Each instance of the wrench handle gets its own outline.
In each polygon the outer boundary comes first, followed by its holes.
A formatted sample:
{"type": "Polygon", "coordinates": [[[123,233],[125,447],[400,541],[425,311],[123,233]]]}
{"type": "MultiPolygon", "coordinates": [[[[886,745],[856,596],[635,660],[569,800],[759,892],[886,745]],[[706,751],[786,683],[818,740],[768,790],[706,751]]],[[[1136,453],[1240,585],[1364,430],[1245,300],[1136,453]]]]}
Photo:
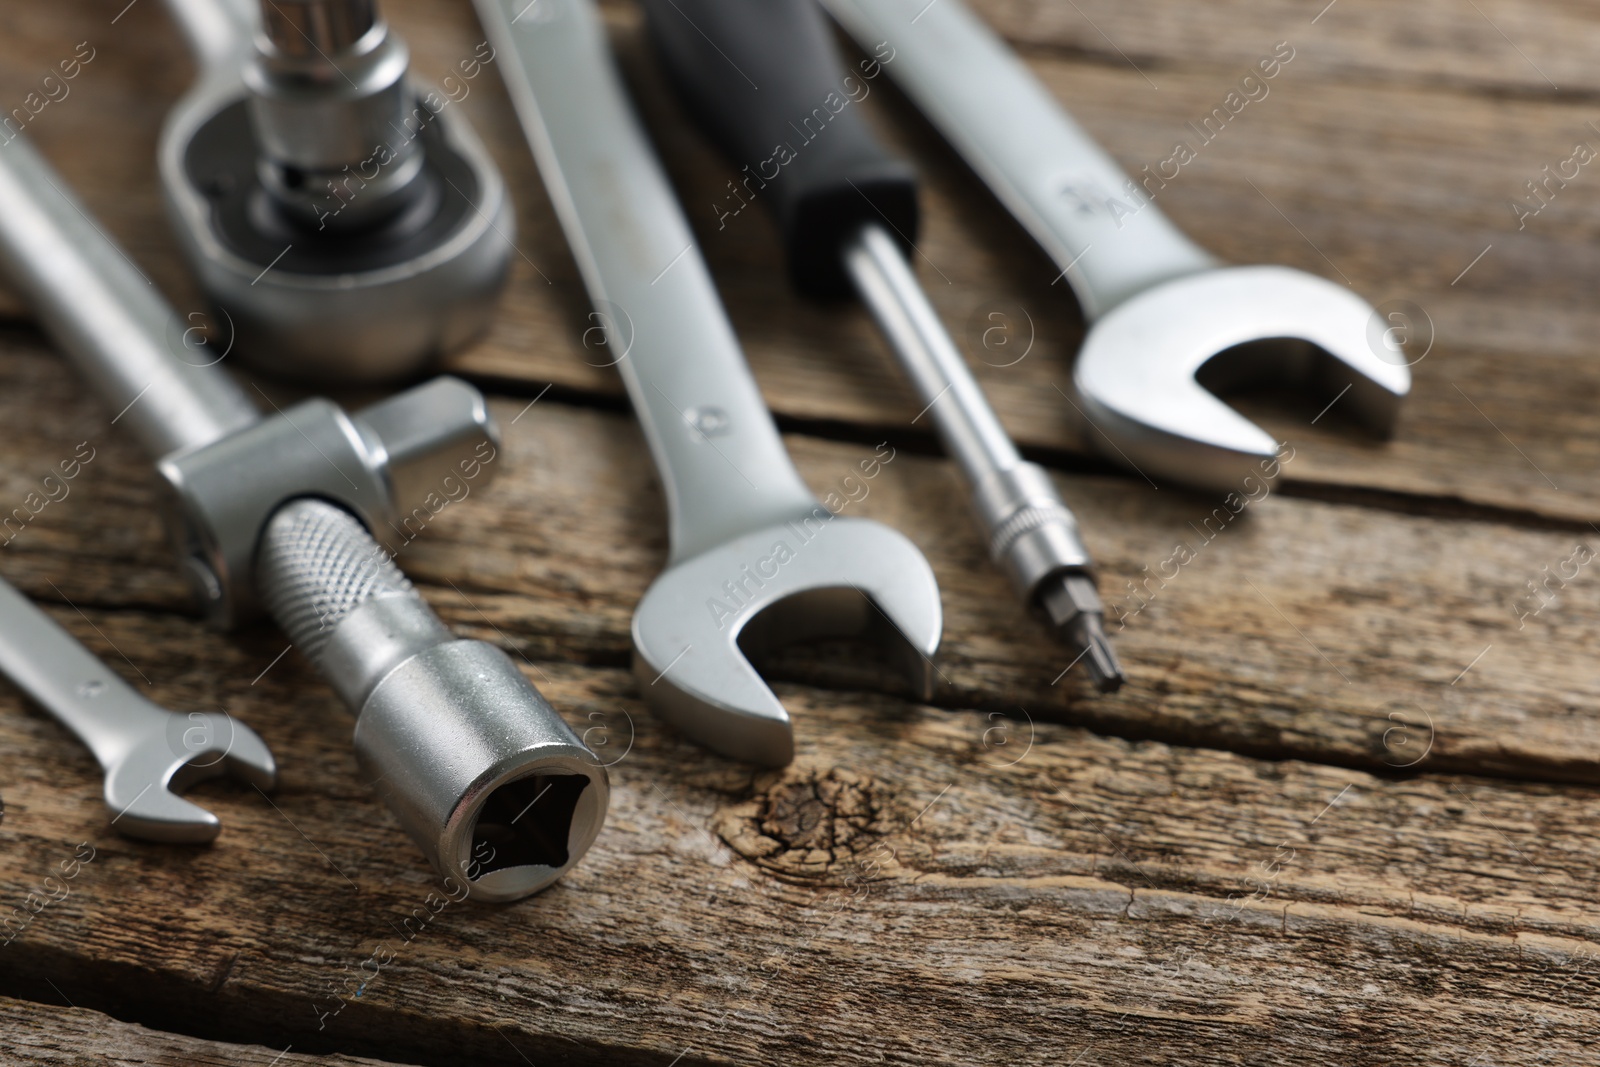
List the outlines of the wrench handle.
{"type": "Polygon", "coordinates": [[[113,767],[138,739],[141,728],[148,728],[152,716],[165,717],[167,713],[158,709],[12,585],[0,579],[0,672],[66,727],[93,753],[104,770],[113,767]]]}
{"type": "Polygon", "coordinates": [[[589,0],[475,0],[543,180],[596,309],[590,318],[604,333],[666,488],[673,563],[698,555],[741,534],[810,515],[818,504],[795,470],[747,365],[671,186],[628,102],[597,12],[589,0]]]}
{"type": "Polygon", "coordinates": [[[1128,298],[1159,283],[1216,266],[1216,262],[1161,214],[1148,193],[1160,185],[1137,185],[1067,112],[999,37],[957,0],[825,0],[824,5],[866,51],[890,49],[882,61],[895,80],[1064,272],[1089,320],[1097,319],[1128,298]]]}
{"type": "Polygon", "coordinates": [[[125,422],[152,459],[213,441],[256,421],[259,415],[248,397],[216,363],[221,357],[211,345],[196,342],[200,332],[178,315],[123,250],[102,231],[61,178],[37,152],[24,134],[0,144],[0,265],[25,296],[55,340],[116,415],[113,422],[125,422]]]}
{"type": "Polygon", "coordinates": [[[915,172],[880,145],[856,105],[870,89],[866,71],[878,72],[874,60],[863,61],[861,73],[846,73],[829,25],[814,0],[643,0],[651,39],[689,114],[740,171],[733,205],[743,204],[742,194],[761,200],[775,213],[783,237],[791,280],[806,295],[843,298],[855,291],[841,264],[842,248],[866,224],[877,224],[896,234],[908,253],[919,226],[915,172]]]}
{"type": "Polygon", "coordinates": [[[207,72],[230,63],[237,70],[237,58],[250,44],[257,25],[257,9],[252,0],[167,0],[167,7],[183,33],[200,67],[207,72]]]}

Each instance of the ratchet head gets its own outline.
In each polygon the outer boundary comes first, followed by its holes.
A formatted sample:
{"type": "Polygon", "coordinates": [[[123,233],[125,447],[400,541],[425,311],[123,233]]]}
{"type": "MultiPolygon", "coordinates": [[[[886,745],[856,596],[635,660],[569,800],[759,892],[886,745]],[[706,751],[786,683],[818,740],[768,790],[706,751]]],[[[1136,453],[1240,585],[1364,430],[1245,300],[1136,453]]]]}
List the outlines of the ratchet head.
{"type": "Polygon", "coordinates": [[[1345,288],[1305,272],[1273,265],[1212,269],[1164,283],[1115,307],[1092,327],[1077,360],[1074,382],[1108,455],[1152,476],[1163,476],[1205,489],[1234,490],[1244,474],[1264,471],[1279,449],[1273,438],[1208,391],[1244,382],[1279,381],[1320,392],[1384,437],[1392,433],[1410,383],[1407,354],[1391,342],[1392,331],[1368,303],[1345,288]]]}
{"type": "Polygon", "coordinates": [[[263,790],[271,790],[276,780],[276,764],[267,746],[254,731],[226,714],[206,713],[170,715],[162,711],[148,721],[165,724],[140,734],[118,759],[107,763],[104,799],[113,813],[112,828],[130,837],[165,843],[202,844],[216,839],[221,827],[218,817],[178,795],[198,781],[228,775],[263,790]]]}
{"type": "Polygon", "coordinates": [[[743,535],[669,568],[650,587],[635,613],[632,628],[636,671],[646,700],[658,714],[699,743],[728,756],[770,766],[783,766],[793,759],[794,741],[789,715],[746,657],[781,644],[832,636],[856,636],[872,640],[901,662],[923,697],[931,693],[932,657],[940,641],[942,613],[936,579],[920,551],[904,536],[874,521],[838,517],[819,505],[806,517],[743,535]]]}
{"type": "Polygon", "coordinates": [[[254,40],[241,33],[169,114],[157,153],[161,180],[182,250],[218,314],[213,345],[198,344],[196,329],[170,341],[180,359],[209,362],[229,353],[271,374],[315,382],[374,382],[413,375],[435,357],[465,344],[487,328],[509,264],[516,222],[501,174],[460,110],[450,105],[493,57],[486,45],[457,65],[462,75],[454,98],[407,77],[409,53],[368,0],[282,0],[261,4],[266,17],[254,40]]]}

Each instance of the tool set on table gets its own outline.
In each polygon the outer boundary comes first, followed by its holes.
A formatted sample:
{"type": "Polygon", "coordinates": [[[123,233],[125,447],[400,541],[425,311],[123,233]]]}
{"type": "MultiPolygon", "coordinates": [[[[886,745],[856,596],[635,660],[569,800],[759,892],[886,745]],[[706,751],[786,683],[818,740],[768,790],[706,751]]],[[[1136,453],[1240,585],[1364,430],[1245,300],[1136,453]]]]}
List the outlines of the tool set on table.
{"type": "Polygon", "coordinates": [[[503,652],[481,641],[455,639],[401,573],[374,535],[407,514],[448,474],[493,456],[498,435],[478,391],[453,378],[437,378],[354,415],[325,399],[312,399],[265,417],[222,367],[180,358],[169,342],[183,331],[178,318],[23,137],[0,150],[0,264],[36,310],[55,340],[150,455],[169,494],[174,546],[202,610],[215,625],[230,627],[269,613],[357,715],[354,744],[365,771],[402,825],[442,874],[467,884],[481,900],[515,900],[552,882],[581,856],[598,832],[608,801],[607,777],[599,762],[503,652]]]}
{"type": "MultiPolygon", "coordinates": [[[[0,262],[63,350],[157,464],[179,562],[210,622],[227,629],[269,614],[355,713],[355,751],[377,791],[438,871],[487,901],[518,899],[553,882],[582,857],[600,830],[610,797],[606,770],[501,650],[452,635],[394,564],[389,526],[456,472],[493,473],[499,434],[476,389],[441,377],[353,414],[321,398],[264,416],[228,374],[181,343],[177,317],[23,137],[0,146],[0,262]]],[[[779,767],[795,756],[791,719],[750,660],[783,643],[840,635],[873,640],[928,694],[944,619],[934,572],[910,539],[880,523],[828,510],[798,476],[751,374],[670,184],[630,106],[593,0],[474,0],[499,69],[609,342],[665,490],[670,557],[634,613],[632,639],[641,696],[681,733],[726,756],[779,767]]],[[[157,165],[181,248],[245,361],[269,374],[329,382],[378,381],[415,373],[486,326],[513,248],[511,199],[493,162],[449,99],[408,77],[408,51],[368,0],[168,1],[202,68],[162,131],[157,165]]],[[[1144,201],[1131,220],[1084,209],[1084,189],[1120,190],[1127,179],[960,0],[824,0],[1062,267],[1093,325],[1075,370],[1081,403],[1116,459],[1206,489],[1231,488],[1277,445],[1202,386],[1223,382],[1211,358],[1224,352],[1230,380],[1271,378],[1330,391],[1380,432],[1391,431],[1410,376],[1367,342],[1373,310],[1343,287],[1282,267],[1221,268],[1144,201]]],[[[651,38],[688,111],[737,167],[788,153],[761,188],[780,225],[792,284],[806,296],[861,298],[965,477],[992,557],[1029,608],[1048,618],[1101,692],[1124,683],[1078,524],[1043,469],[1022,459],[917,282],[908,259],[918,231],[916,176],[875,141],[858,112],[832,106],[850,84],[816,0],[643,0],[651,38]]],[[[277,769],[261,738],[225,714],[172,715],[142,698],[12,588],[0,581],[0,669],[77,734],[102,762],[114,829],[158,842],[210,841],[218,820],[174,793],[202,777],[230,772],[265,790],[277,769]]]]}

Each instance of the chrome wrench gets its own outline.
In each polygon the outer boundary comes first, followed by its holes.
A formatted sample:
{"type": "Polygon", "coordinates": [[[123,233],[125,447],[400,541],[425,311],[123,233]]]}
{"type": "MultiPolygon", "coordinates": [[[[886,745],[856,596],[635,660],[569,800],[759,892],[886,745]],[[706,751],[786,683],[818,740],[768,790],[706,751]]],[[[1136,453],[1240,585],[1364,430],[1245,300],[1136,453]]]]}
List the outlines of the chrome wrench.
{"type": "Polygon", "coordinates": [[[265,791],[274,787],[277,767],[267,746],[255,732],[225,713],[172,713],[142,696],[45,613],[7,582],[0,580],[0,671],[68,728],[94,755],[105,773],[104,796],[115,830],[132,837],[166,843],[206,843],[221,831],[220,819],[177,794],[196,782],[228,773],[265,791]]]}
{"type": "MultiPolygon", "coordinates": [[[[762,193],[782,229],[792,283],[808,296],[844,296],[853,289],[875,318],[972,489],[974,509],[995,561],[1007,572],[1025,605],[1041,608],[1102,692],[1115,691],[1126,679],[1102,623],[1103,608],[1078,524],[1043,469],[1022,459],[923,291],[906,257],[919,229],[916,175],[876,140],[856,109],[833,116],[815,144],[804,141],[796,157],[770,182],[763,177],[762,193]]],[[[689,113],[736,168],[797,136],[795,123],[849,83],[825,17],[812,0],[643,0],[652,40],[689,113]]]]}
{"type": "Polygon", "coordinates": [[[476,0],[539,169],[600,318],[665,488],[671,549],[666,570],[647,591],[632,620],[635,666],[644,695],[656,712],[694,739],[724,754],[770,765],[788,764],[794,753],[789,716],[744,655],[770,644],[831,634],[875,637],[905,664],[916,685],[926,692],[943,622],[937,586],[926,560],[907,538],[874,521],[834,515],[818,502],[796,472],[745,361],[674,193],[625,95],[599,17],[590,0],[476,0]]]}
{"type": "Polygon", "coordinates": [[[1092,326],[1077,360],[1073,378],[1090,420],[1103,436],[1108,457],[1152,474],[1211,489],[1233,490],[1245,474],[1277,473],[1278,443],[1199,384],[1195,373],[1220,353],[1257,341],[1233,369],[1252,380],[1283,379],[1332,396],[1350,394],[1344,405],[1383,437],[1392,434],[1411,381],[1405,351],[1396,349],[1388,325],[1366,301],[1342,286],[1305,272],[1274,266],[1224,267],[1180,232],[1067,113],[1014,53],[958,0],[821,0],[856,41],[869,50],[884,42],[894,51],[884,67],[1064,272],[1092,326]]]}

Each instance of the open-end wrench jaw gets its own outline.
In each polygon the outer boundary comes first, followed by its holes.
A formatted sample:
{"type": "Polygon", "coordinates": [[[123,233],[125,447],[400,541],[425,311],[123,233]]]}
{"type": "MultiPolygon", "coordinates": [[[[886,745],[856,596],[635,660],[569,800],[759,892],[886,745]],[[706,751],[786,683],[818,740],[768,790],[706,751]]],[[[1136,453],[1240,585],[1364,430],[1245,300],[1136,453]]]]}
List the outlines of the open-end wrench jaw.
{"type": "Polygon", "coordinates": [[[1408,364],[1421,357],[1410,343],[1398,343],[1398,326],[1350,291],[1307,273],[1270,266],[1223,267],[1164,216],[1154,199],[1167,181],[1153,174],[1135,181],[1063,108],[1055,95],[993,29],[959,0],[821,0],[867,51],[889,46],[894,58],[884,68],[1061,269],[1092,326],[1078,358],[1075,379],[1095,447],[1153,479],[1166,478],[1208,490],[1235,490],[1248,474],[1267,475],[1277,451],[1272,438],[1221,402],[1207,387],[1226,388],[1230,373],[1250,369],[1252,382],[1279,382],[1328,391],[1324,399],[1386,436],[1393,432],[1400,403],[1410,390],[1408,364]]]}
{"type": "Polygon", "coordinates": [[[226,713],[172,713],[140,694],[14,587],[0,579],[0,672],[68,729],[92,752],[104,773],[104,799],[112,815],[111,828],[130,837],[166,843],[204,844],[216,839],[222,827],[219,818],[179,795],[197,782],[226,774],[265,791],[274,786],[277,766],[267,746],[255,732],[226,713]]]}
{"type": "Polygon", "coordinates": [[[794,736],[790,716],[747,658],[777,644],[828,637],[859,637],[881,647],[886,656],[901,663],[921,696],[929,696],[943,619],[936,580],[924,557],[904,535],[873,521],[835,516],[820,507],[805,518],[749,533],[670,567],[649,588],[635,613],[632,629],[638,681],[657,713],[694,740],[728,757],[780,767],[794,758],[794,736]]]}
{"type": "Polygon", "coordinates": [[[1223,385],[1236,374],[1241,380],[1281,382],[1320,394],[1384,438],[1393,433],[1411,377],[1402,355],[1381,343],[1386,336],[1371,305],[1346,288],[1305,272],[1274,265],[1213,269],[1163,283],[1120,304],[1093,325],[1076,362],[1075,384],[1095,431],[1089,434],[1108,455],[1156,478],[1167,477],[1204,489],[1235,490],[1247,473],[1262,474],[1280,449],[1273,437],[1239,414],[1202,384],[1223,385]]]}
{"type": "Polygon", "coordinates": [[[196,713],[180,718],[172,717],[178,728],[158,726],[133,739],[125,754],[107,769],[104,794],[115,830],[138,839],[164,843],[205,844],[217,838],[222,826],[217,816],[183,797],[181,793],[201,781],[228,776],[266,792],[274,787],[277,775],[275,760],[263,740],[251,729],[226,714],[196,713]]]}

